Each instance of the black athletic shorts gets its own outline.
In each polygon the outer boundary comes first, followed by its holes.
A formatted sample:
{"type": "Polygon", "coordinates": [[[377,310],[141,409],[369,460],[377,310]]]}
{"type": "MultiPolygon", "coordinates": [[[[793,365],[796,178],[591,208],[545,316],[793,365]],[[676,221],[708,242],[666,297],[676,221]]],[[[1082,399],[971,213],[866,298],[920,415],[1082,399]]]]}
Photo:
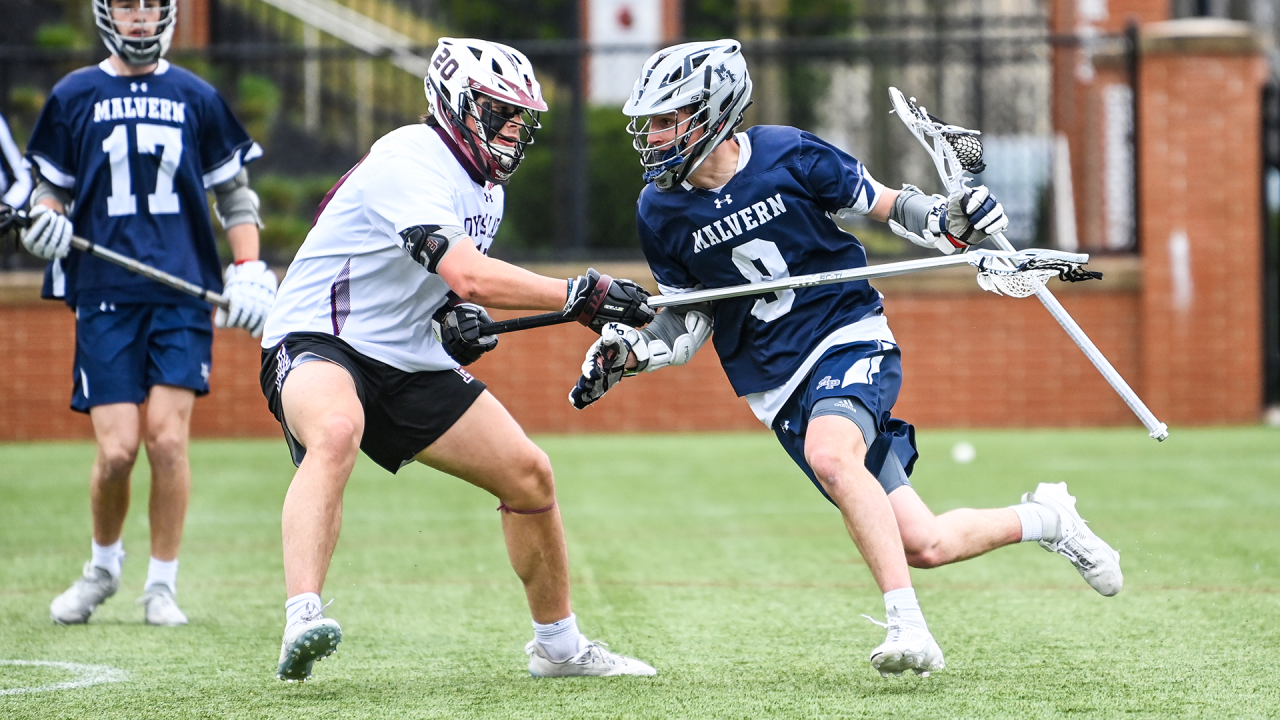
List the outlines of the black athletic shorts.
{"type": "Polygon", "coordinates": [[[442,371],[405,372],[363,355],[339,338],[325,333],[299,332],[288,334],[280,344],[263,351],[260,382],[271,412],[280,422],[295,465],[300,465],[306,450],[285,425],[281,399],[281,389],[288,374],[293,368],[310,361],[328,361],[343,367],[352,377],[365,417],[365,426],[360,448],[378,464],[394,474],[453,426],[487,387],[462,368],[442,371]]]}

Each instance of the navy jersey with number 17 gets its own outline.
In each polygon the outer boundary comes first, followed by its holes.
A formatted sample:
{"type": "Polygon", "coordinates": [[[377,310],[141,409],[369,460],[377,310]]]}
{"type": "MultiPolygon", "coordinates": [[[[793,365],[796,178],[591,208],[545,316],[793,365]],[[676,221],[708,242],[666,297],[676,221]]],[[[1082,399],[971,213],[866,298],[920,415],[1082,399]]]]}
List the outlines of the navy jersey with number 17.
{"type": "MultiPolygon", "coordinates": [[[[791,127],[758,126],[736,136],[741,153],[737,174],[717,192],[684,184],[683,188],[661,193],[651,184],[640,195],[637,221],[643,250],[664,295],[702,287],[711,288],[866,266],[866,253],[858,240],[835,223],[832,214],[871,212],[883,189],[857,160],[809,133],[791,127]]],[[[877,310],[881,296],[865,280],[721,300],[715,303],[713,344],[730,381],[739,397],[783,386],[825,337],[877,310]]]]}
{"type": "MultiPolygon", "coordinates": [[[[243,165],[262,154],[214,88],[194,74],[161,60],[154,73],[130,77],[118,76],[108,61],[71,73],[55,86],[32,132],[27,153],[42,177],[72,193],[70,215],[77,235],[216,292],[221,290],[221,269],[207,205],[206,190],[234,178],[243,165]]],[[[103,302],[182,304],[209,307],[196,299],[97,258],[73,251],[65,260],[52,262],[46,274],[44,297],[64,297],[70,306],[103,302]]]]}

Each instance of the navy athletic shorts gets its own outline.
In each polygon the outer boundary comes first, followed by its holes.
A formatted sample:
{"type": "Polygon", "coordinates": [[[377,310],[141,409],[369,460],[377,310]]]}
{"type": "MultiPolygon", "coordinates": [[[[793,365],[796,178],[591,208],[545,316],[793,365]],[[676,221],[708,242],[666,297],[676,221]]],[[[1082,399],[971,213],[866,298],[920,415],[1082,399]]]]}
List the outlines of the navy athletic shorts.
{"type": "Polygon", "coordinates": [[[838,412],[826,412],[850,417],[862,430],[869,447],[864,463],[888,493],[910,483],[908,479],[917,458],[914,427],[902,420],[890,416],[901,387],[902,372],[899,348],[876,340],[836,346],[826,351],[774,419],[773,430],[784,448],[824,497],[831,500],[806,460],[804,450],[807,427],[817,404],[838,412]]]}
{"type": "Polygon", "coordinates": [[[81,305],[76,308],[76,347],[71,409],[86,414],[91,407],[115,403],[142,404],[155,384],[192,389],[199,397],[208,393],[212,356],[213,325],[210,311],[190,306],[151,304],[116,304],[103,302],[97,305],[81,305]]]}
{"type": "Polygon", "coordinates": [[[345,369],[352,378],[365,415],[365,426],[360,448],[376,463],[394,474],[452,427],[487,387],[462,368],[440,371],[406,372],[361,354],[340,338],[324,333],[298,332],[288,334],[278,345],[263,351],[260,382],[270,410],[280,422],[295,465],[301,465],[306,450],[285,425],[280,391],[290,371],[308,361],[328,361],[345,369]]]}

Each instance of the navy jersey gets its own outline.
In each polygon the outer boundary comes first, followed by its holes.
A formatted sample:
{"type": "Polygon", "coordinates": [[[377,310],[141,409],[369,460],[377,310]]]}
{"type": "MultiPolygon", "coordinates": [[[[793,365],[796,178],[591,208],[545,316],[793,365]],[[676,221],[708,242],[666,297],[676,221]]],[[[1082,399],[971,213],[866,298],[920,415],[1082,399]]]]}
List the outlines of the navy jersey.
{"type": "MultiPolygon", "coordinates": [[[[833,213],[870,213],[883,189],[854,158],[809,133],[791,127],[757,126],[738,136],[742,152],[737,173],[718,193],[684,184],[683,188],[661,193],[651,184],[641,192],[637,220],[643,250],[664,295],[701,287],[712,288],[866,266],[866,252],[857,239],[834,223],[833,213]]],[[[721,300],[714,304],[714,347],[738,396],[761,392],[782,386],[827,335],[876,311],[881,298],[866,280],[721,300]]]]}
{"type": "MultiPolygon", "coordinates": [[[[221,267],[207,207],[206,190],[233,178],[245,164],[262,154],[214,88],[194,74],[161,60],[154,74],[132,77],[117,76],[108,62],[71,73],[54,87],[34,128],[26,152],[42,177],[73,193],[70,215],[77,235],[206,288],[221,292],[221,267]]],[[[209,306],[204,302],[102,260],[73,250],[66,259],[51,264],[45,278],[44,297],[64,297],[69,305],[109,302],[147,302],[209,306]]]]}

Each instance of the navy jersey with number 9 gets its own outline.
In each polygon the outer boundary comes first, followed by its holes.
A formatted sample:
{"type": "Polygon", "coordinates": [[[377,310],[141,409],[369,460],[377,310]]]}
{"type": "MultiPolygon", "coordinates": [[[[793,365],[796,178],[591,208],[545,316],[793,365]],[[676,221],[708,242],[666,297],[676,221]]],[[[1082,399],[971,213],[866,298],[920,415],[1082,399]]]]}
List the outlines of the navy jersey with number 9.
{"type": "MultiPolygon", "coordinates": [[[[787,277],[866,266],[866,252],[857,239],[834,223],[833,214],[869,214],[883,189],[857,160],[806,131],[780,126],[757,126],[737,135],[741,153],[737,174],[717,192],[688,185],[665,193],[647,185],[640,197],[637,221],[643,250],[664,295],[702,287],[718,288],[787,277]]],[[[825,336],[878,310],[881,296],[866,280],[728,299],[715,302],[713,343],[729,379],[739,397],[783,386],[825,336]]]]}
{"type": "MultiPolygon", "coordinates": [[[[221,291],[221,269],[207,205],[206,190],[234,178],[244,164],[261,155],[261,149],[252,141],[214,88],[195,75],[162,59],[154,73],[132,77],[118,76],[108,62],[73,72],[55,86],[32,132],[27,154],[43,178],[71,192],[74,201],[69,211],[77,235],[209,289],[221,291]]],[[[46,274],[44,296],[65,298],[68,305],[142,302],[209,306],[203,302],[97,258],[73,251],[65,260],[52,262],[46,274]]]]}

